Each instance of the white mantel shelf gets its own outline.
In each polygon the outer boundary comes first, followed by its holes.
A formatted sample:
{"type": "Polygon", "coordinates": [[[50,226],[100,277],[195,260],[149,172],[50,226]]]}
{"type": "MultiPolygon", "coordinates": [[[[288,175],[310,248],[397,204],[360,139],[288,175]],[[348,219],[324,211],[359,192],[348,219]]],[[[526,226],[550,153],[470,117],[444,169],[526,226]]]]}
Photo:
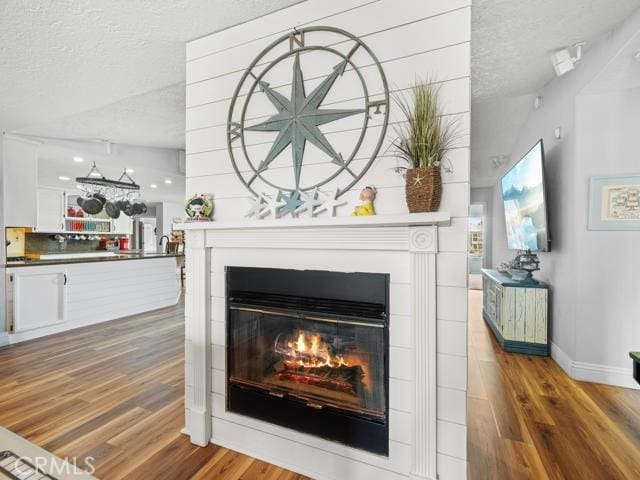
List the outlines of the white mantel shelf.
{"type": "Polygon", "coordinates": [[[223,230],[256,229],[314,228],[325,227],[398,227],[436,225],[448,225],[452,216],[446,212],[430,212],[428,213],[419,213],[395,215],[351,216],[311,218],[296,218],[261,220],[253,220],[197,222],[174,224],[173,229],[178,230],[223,230]]]}

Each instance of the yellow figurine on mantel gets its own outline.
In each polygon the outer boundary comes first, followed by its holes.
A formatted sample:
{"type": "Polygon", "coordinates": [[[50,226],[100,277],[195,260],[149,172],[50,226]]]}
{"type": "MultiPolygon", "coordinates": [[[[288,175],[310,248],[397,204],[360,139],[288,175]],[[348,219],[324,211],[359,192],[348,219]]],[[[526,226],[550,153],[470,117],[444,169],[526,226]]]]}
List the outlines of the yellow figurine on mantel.
{"type": "Polygon", "coordinates": [[[366,186],[361,192],[359,197],[362,203],[362,204],[356,207],[352,213],[352,216],[369,216],[376,215],[375,209],[373,203],[375,199],[377,191],[374,186],[366,186]]]}

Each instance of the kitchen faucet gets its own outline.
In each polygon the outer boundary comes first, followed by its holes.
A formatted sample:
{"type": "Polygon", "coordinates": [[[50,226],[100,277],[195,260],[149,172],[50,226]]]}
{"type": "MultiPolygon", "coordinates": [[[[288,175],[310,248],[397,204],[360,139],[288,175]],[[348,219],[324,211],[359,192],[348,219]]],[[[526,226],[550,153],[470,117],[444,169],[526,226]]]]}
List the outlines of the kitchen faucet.
{"type": "Polygon", "coordinates": [[[167,241],[165,248],[164,246],[164,251],[165,253],[169,253],[169,244],[170,240],[168,236],[167,235],[163,235],[160,239],[159,244],[162,248],[163,242],[163,240],[166,239],[167,241]]]}

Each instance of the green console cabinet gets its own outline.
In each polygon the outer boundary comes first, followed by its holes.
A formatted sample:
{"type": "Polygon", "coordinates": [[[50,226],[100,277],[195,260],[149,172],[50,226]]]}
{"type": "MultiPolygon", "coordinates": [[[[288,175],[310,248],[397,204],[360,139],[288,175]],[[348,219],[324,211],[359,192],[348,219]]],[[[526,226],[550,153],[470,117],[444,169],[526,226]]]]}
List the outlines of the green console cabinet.
{"type": "Polygon", "coordinates": [[[483,269],[483,317],[494,333],[504,351],[545,356],[549,356],[549,336],[548,307],[549,287],[544,283],[529,283],[516,280],[507,274],[495,270],[483,269]]]}

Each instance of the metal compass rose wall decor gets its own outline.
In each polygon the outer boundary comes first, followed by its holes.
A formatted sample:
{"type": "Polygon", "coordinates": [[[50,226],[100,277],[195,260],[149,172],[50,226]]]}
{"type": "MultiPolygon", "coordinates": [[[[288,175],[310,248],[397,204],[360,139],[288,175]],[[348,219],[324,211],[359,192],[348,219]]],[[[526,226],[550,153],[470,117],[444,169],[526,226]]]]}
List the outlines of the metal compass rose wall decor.
{"type": "Polygon", "coordinates": [[[256,57],[243,75],[233,95],[228,113],[227,134],[228,149],[235,172],[254,197],[248,216],[280,216],[302,212],[313,215],[314,210],[321,211],[323,203],[336,204],[336,200],[359,181],[374,161],[384,141],[389,117],[389,91],[384,71],[372,51],[357,37],[343,30],[330,27],[310,27],[294,31],[275,40],[256,57]]]}

